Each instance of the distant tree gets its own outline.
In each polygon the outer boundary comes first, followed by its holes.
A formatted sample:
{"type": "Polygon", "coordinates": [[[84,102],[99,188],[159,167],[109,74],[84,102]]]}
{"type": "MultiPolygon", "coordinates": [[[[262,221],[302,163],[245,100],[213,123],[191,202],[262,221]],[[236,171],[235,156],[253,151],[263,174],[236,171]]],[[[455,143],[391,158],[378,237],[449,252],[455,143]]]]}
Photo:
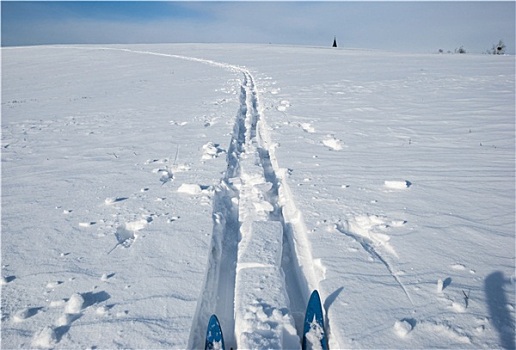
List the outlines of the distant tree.
{"type": "Polygon", "coordinates": [[[335,35],[332,47],[337,47],[336,37],[335,35]]]}
{"type": "Polygon", "coordinates": [[[466,51],[463,47],[462,45],[460,48],[455,49],[455,53],[464,54],[466,53],[466,51]]]}
{"type": "Polygon", "coordinates": [[[443,49],[440,49],[437,51],[441,54],[444,52],[443,49]]]}
{"type": "Polygon", "coordinates": [[[506,46],[503,42],[502,40],[499,40],[498,44],[494,44],[491,50],[490,51],[488,50],[489,53],[495,55],[501,55],[505,54],[505,50],[506,46]]]}

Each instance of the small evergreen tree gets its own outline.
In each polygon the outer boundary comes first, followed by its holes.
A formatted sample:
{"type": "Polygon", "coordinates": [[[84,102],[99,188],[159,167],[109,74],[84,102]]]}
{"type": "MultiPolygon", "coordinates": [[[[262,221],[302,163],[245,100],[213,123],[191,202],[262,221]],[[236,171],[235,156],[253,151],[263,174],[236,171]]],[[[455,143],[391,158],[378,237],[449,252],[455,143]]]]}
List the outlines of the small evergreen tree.
{"type": "Polygon", "coordinates": [[[335,35],[332,47],[337,47],[336,37],[335,35]]]}
{"type": "Polygon", "coordinates": [[[498,44],[493,45],[492,49],[491,49],[490,53],[494,55],[501,55],[505,54],[505,50],[506,46],[503,42],[502,40],[499,40],[498,44]]]}
{"type": "Polygon", "coordinates": [[[466,53],[466,51],[463,47],[462,45],[460,48],[455,49],[455,53],[464,54],[466,53]]]}

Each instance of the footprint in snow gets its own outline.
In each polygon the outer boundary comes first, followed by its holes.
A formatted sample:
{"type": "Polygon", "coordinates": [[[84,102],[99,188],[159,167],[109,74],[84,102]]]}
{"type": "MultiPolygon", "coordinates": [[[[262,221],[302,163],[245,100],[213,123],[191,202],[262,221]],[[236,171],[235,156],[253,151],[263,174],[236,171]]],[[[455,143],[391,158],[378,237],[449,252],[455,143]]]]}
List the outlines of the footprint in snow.
{"type": "Polygon", "coordinates": [[[167,167],[163,168],[155,169],[154,172],[160,174],[160,181],[162,184],[163,185],[168,182],[174,179],[174,176],[171,170],[167,167]]]}
{"type": "Polygon", "coordinates": [[[118,243],[108,252],[109,255],[114,249],[120,245],[126,248],[130,247],[138,237],[138,231],[139,231],[146,227],[149,222],[153,219],[149,217],[149,218],[139,220],[131,222],[126,223],[118,227],[115,233],[116,238],[118,243]]]}
{"type": "Polygon", "coordinates": [[[13,317],[14,322],[18,323],[22,322],[27,319],[34,316],[40,311],[44,308],[42,307],[28,307],[20,310],[15,313],[13,317]]]}
{"type": "Polygon", "coordinates": [[[466,267],[464,264],[457,263],[450,265],[451,269],[459,271],[463,271],[467,268],[466,267]]]}

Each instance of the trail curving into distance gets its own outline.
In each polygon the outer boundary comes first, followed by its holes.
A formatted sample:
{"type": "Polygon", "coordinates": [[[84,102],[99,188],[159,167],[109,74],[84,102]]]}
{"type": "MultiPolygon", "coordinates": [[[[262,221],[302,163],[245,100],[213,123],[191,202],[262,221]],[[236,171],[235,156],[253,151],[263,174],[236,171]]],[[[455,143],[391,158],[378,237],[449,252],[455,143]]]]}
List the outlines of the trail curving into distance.
{"type": "Polygon", "coordinates": [[[152,55],[187,60],[206,64],[242,74],[239,99],[240,105],[235,119],[227,157],[227,168],[216,189],[213,201],[213,233],[203,289],[199,297],[188,343],[189,348],[203,348],[206,325],[211,314],[217,314],[223,328],[226,346],[230,348],[299,348],[302,337],[302,322],[307,300],[312,290],[318,288],[319,280],[314,270],[311,249],[302,215],[296,206],[286,179],[287,170],[280,167],[274,152],[275,148],[259,102],[258,90],[251,72],[243,67],[209,60],[185,56],[127,49],[104,48],[136,54],[152,55]]]}

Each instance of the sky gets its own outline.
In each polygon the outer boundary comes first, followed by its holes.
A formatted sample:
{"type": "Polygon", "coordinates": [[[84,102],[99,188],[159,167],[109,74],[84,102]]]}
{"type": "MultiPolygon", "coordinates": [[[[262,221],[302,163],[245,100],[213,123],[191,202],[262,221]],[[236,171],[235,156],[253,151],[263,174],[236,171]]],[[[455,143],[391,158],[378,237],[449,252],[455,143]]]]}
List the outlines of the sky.
{"type": "Polygon", "coordinates": [[[468,53],[483,53],[501,40],[507,45],[506,53],[515,54],[515,1],[461,1],[457,2],[417,1],[390,2],[346,1],[317,2],[299,1],[276,2],[270,1],[246,2],[192,1],[168,2],[141,1],[89,2],[56,1],[1,1],[1,32],[2,46],[17,46],[54,44],[211,43],[252,43],[317,46],[331,46],[335,35],[340,47],[372,49],[411,52],[436,52],[440,49],[451,52],[462,46],[468,53]]]}

